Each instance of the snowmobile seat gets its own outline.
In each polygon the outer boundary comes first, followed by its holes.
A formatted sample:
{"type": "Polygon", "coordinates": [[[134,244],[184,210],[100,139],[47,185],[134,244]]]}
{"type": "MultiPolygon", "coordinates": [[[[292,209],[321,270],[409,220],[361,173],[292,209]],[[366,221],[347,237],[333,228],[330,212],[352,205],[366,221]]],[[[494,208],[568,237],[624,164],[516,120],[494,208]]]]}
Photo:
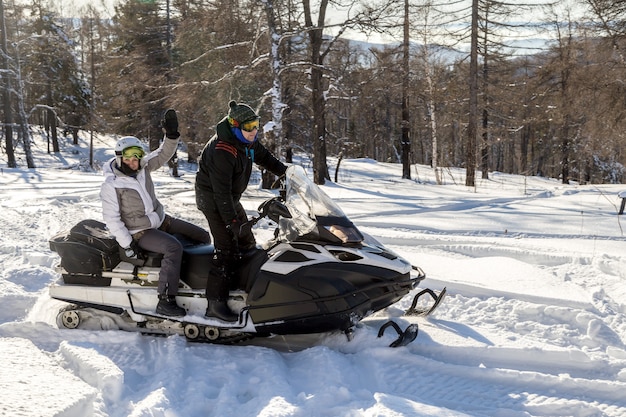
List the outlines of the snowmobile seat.
{"type": "Polygon", "coordinates": [[[248,293],[255,281],[261,267],[267,260],[268,258],[267,252],[261,249],[255,248],[242,254],[242,258],[240,264],[240,266],[236,272],[238,279],[231,282],[231,290],[241,289],[248,293]]]}
{"type": "Polygon", "coordinates": [[[161,266],[161,262],[163,258],[163,254],[156,252],[147,251],[142,249],[140,252],[141,257],[143,258],[145,262],[144,262],[143,266],[150,267],[159,267],[161,266]]]}
{"type": "Polygon", "coordinates": [[[181,274],[180,278],[189,285],[192,289],[202,289],[206,288],[206,283],[208,278],[210,266],[214,255],[215,249],[213,244],[196,244],[191,246],[184,246],[183,251],[183,256],[181,268],[181,274]]]}

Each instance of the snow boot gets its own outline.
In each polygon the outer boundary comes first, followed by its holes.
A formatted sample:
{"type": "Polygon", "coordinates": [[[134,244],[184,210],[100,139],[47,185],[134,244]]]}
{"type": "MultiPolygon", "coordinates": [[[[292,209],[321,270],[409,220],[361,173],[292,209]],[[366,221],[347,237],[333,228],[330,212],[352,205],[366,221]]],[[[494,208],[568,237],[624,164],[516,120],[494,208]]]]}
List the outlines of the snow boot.
{"type": "Polygon", "coordinates": [[[210,318],[217,318],[226,322],[233,322],[238,321],[238,315],[231,311],[227,304],[229,293],[231,270],[227,265],[229,264],[225,259],[222,253],[217,253],[211,263],[209,269],[209,275],[206,287],[206,295],[208,306],[206,310],[205,317],[210,318]]]}
{"type": "Polygon", "coordinates": [[[156,308],[156,313],[160,315],[169,316],[185,316],[187,311],[183,308],[178,306],[175,299],[175,296],[165,295],[159,295],[159,301],[156,308]]]}
{"type": "Polygon", "coordinates": [[[208,307],[205,314],[205,317],[210,318],[217,318],[223,321],[228,322],[235,322],[239,320],[238,315],[231,311],[228,306],[226,301],[214,300],[208,300],[208,307]]]}

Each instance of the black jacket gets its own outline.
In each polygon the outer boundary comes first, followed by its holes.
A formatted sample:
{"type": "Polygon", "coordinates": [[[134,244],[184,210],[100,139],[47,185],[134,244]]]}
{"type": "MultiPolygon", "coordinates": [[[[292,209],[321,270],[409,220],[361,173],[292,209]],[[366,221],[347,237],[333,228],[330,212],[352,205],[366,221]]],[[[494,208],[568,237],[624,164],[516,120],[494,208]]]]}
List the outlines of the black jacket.
{"type": "Polygon", "coordinates": [[[253,162],[279,176],[285,174],[286,166],[281,162],[257,140],[247,145],[238,140],[231,130],[228,120],[224,118],[216,127],[216,134],[205,146],[201,154],[196,180],[196,185],[197,201],[213,200],[225,223],[229,224],[236,216],[235,204],[239,201],[248,184],[251,174],[253,162]]]}

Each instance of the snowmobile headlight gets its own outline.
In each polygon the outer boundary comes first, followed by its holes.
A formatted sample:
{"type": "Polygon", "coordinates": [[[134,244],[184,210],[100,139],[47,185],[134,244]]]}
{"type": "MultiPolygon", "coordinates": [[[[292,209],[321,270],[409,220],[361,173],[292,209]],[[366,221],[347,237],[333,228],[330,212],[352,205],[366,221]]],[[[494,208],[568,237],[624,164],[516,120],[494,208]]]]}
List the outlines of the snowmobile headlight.
{"type": "Polygon", "coordinates": [[[348,227],[336,225],[326,226],[324,227],[344,243],[357,243],[361,242],[363,238],[360,232],[354,227],[348,227]]]}

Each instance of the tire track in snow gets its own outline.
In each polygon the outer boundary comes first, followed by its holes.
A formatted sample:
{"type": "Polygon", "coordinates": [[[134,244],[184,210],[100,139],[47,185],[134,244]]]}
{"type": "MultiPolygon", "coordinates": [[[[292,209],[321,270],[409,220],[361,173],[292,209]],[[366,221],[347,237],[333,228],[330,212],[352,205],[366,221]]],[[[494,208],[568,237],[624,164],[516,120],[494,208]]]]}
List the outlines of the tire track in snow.
{"type": "Polygon", "coordinates": [[[489,416],[497,415],[505,410],[518,412],[523,409],[535,416],[571,416],[574,409],[577,416],[594,415],[626,415],[626,402],[622,394],[626,386],[623,382],[589,380],[582,378],[575,378],[565,374],[553,375],[540,372],[458,364],[434,360],[424,356],[423,348],[419,345],[410,345],[409,349],[413,355],[405,355],[402,367],[391,356],[387,362],[386,356],[377,351],[371,360],[376,366],[375,372],[379,381],[386,381],[386,386],[381,388],[392,394],[411,398],[416,401],[443,406],[458,411],[474,415],[489,416]],[[424,382],[418,386],[404,385],[402,380],[415,380],[416,376],[424,382]]]}
{"type": "MultiPolygon", "coordinates": [[[[425,269],[427,278],[420,287],[448,288],[448,296],[429,319],[401,318],[420,324],[420,335],[408,348],[414,355],[408,357],[407,368],[423,374],[424,385],[414,389],[397,384],[389,389],[400,395],[410,395],[423,402],[436,397],[436,403],[460,412],[489,416],[522,410],[534,416],[626,416],[626,400],[623,395],[626,384],[626,317],[623,304],[610,297],[602,288],[587,287],[586,276],[601,277],[609,285],[623,280],[625,262],[619,255],[598,252],[594,249],[559,253],[549,249],[550,239],[509,239],[443,235],[421,239],[392,239],[391,248],[425,269]],[[511,275],[511,281],[500,284],[491,278],[500,265],[517,265],[520,270],[532,276],[520,276],[519,271],[502,270],[498,273],[511,275]],[[520,288],[516,280],[525,285],[538,284],[538,289],[520,288]],[[445,275],[452,270],[459,272],[451,278],[445,275]]],[[[403,369],[394,368],[392,363],[381,363],[379,372],[386,374],[380,378],[386,381],[402,380],[403,369]]],[[[407,296],[386,312],[397,317],[410,306],[412,296],[407,296]]],[[[390,239],[381,239],[389,245],[390,239]]]]}

